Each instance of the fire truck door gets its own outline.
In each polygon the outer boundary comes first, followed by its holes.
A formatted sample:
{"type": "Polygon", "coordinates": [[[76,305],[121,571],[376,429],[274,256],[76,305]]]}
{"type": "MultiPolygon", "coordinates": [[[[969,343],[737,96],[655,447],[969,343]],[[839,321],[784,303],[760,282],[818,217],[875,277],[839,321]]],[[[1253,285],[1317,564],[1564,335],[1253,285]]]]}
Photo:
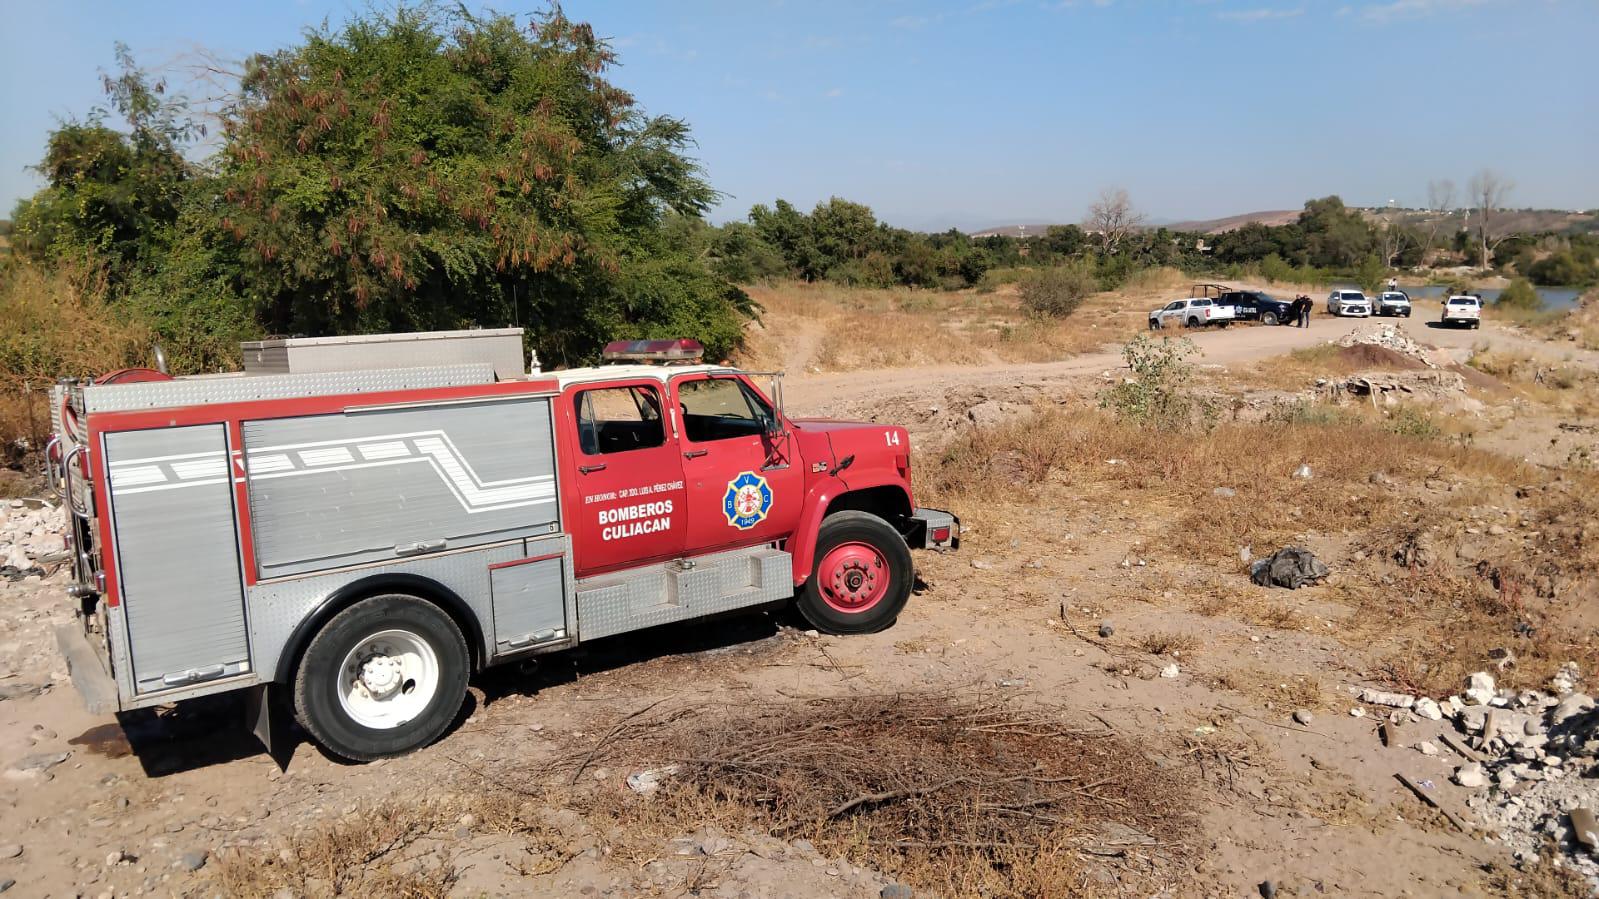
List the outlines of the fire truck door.
{"type": "Polygon", "coordinates": [[[209,424],[111,433],[105,436],[118,573],[125,612],[135,688],[140,694],[178,688],[239,674],[250,669],[241,569],[225,425],[209,424]]]}
{"type": "Polygon", "coordinates": [[[675,409],[682,428],[683,473],[688,495],[685,554],[692,555],[717,549],[755,544],[785,539],[797,526],[803,495],[803,473],[793,453],[793,436],[772,436],[770,426],[776,416],[770,404],[740,378],[728,376],[689,376],[672,381],[675,409]]]}
{"type": "Polygon", "coordinates": [[[574,389],[565,401],[573,404],[571,420],[577,431],[575,462],[569,474],[577,484],[575,573],[579,577],[682,555],[684,544],[685,493],[679,443],[666,422],[660,382],[642,381],[574,389]]]}

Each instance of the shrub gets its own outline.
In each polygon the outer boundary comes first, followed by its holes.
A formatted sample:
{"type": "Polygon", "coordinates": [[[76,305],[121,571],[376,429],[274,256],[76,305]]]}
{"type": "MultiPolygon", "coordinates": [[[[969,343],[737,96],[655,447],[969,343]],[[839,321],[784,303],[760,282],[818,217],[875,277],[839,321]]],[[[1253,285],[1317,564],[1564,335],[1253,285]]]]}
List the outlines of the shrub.
{"type": "Polygon", "coordinates": [[[1523,278],[1518,278],[1502,291],[1496,300],[1494,304],[1513,308],[1534,310],[1541,307],[1542,301],[1530,282],[1523,278]]]}
{"type": "Polygon", "coordinates": [[[1088,296],[1098,291],[1099,283],[1093,267],[1090,263],[1079,262],[1030,273],[1020,281],[1020,297],[1024,309],[1031,315],[1050,318],[1064,318],[1072,314],[1088,296]]]}
{"type": "Polygon", "coordinates": [[[1186,386],[1193,375],[1193,365],[1187,361],[1198,349],[1189,338],[1172,339],[1164,336],[1157,341],[1145,335],[1138,335],[1124,347],[1122,355],[1134,376],[1103,392],[1100,407],[1112,410],[1125,419],[1162,429],[1174,429],[1188,426],[1197,419],[1213,418],[1213,410],[1186,386]]]}
{"type": "Polygon", "coordinates": [[[1269,283],[1287,282],[1293,279],[1294,273],[1294,268],[1276,253],[1271,253],[1261,260],[1259,264],[1259,270],[1262,277],[1269,283]]]}

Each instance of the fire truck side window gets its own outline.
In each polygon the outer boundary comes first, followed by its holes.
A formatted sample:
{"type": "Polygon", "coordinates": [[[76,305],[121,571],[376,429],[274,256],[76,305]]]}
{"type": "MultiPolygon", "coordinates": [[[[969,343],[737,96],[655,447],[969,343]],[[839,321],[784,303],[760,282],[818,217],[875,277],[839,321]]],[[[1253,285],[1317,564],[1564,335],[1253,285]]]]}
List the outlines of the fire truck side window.
{"type": "Polygon", "coordinates": [[[691,442],[703,442],[764,434],[772,415],[770,408],[737,378],[711,378],[682,383],[678,389],[685,434],[691,442]]]}
{"type": "Polygon", "coordinates": [[[653,388],[633,386],[588,389],[577,393],[575,399],[579,438],[582,451],[587,455],[600,455],[661,446],[665,440],[659,396],[653,388]]]}

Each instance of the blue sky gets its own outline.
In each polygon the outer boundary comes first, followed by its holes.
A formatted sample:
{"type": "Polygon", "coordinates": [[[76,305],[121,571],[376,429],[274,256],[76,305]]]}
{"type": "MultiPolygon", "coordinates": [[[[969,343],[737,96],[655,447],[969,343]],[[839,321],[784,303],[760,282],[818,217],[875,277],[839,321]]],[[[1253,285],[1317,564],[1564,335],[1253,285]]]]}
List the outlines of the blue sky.
{"type": "MultiPolygon", "coordinates": [[[[1572,208],[1599,207],[1599,1],[1579,0],[957,0],[953,2],[712,2],[632,3],[568,0],[565,10],[611,38],[622,59],[612,78],[649,110],[687,119],[713,185],[730,195],[714,218],[741,218],[751,204],[782,196],[806,208],[834,194],[867,203],[892,223],[921,228],[1078,220],[1102,187],[1125,186],[1138,206],[1159,219],[1197,218],[1300,205],[1307,198],[1336,192],[1353,204],[1422,204],[1429,179],[1449,178],[1461,185],[1479,168],[1492,167],[1515,181],[1511,205],[1572,208]]],[[[341,20],[365,3],[334,0],[287,2],[5,0],[0,43],[0,214],[38,186],[25,166],[38,161],[46,131],[61,118],[83,114],[100,99],[97,69],[111,66],[113,41],[128,42],[143,65],[169,68],[175,84],[198,47],[231,58],[292,44],[307,25],[341,20]]],[[[494,8],[519,14],[539,7],[501,0],[494,8]]]]}

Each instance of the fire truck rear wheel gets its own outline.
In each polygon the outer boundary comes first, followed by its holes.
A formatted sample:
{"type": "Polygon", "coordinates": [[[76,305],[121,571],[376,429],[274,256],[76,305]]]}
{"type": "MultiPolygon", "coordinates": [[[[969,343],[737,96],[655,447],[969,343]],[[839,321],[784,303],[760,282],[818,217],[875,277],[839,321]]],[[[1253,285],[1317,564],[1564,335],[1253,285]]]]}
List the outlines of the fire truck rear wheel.
{"type": "Polygon", "coordinates": [[[470,658],[460,627],[436,605],[415,596],[392,594],[365,598],[333,616],[311,640],[299,663],[293,689],[297,719],[326,750],[350,760],[365,761],[404,754],[431,743],[451,724],[465,698],[470,658]]]}
{"type": "Polygon", "coordinates": [[[874,633],[892,625],[908,599],[912,587],[913,567],[909,550],[901,534],[884,519],[866,512],[848,511],[831,514],[820,525],[812,571],[796,602],[801,615],[820,632],[844,635],[874,633]]]}

